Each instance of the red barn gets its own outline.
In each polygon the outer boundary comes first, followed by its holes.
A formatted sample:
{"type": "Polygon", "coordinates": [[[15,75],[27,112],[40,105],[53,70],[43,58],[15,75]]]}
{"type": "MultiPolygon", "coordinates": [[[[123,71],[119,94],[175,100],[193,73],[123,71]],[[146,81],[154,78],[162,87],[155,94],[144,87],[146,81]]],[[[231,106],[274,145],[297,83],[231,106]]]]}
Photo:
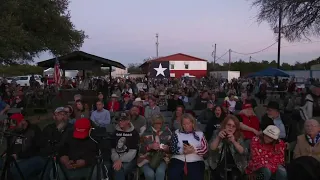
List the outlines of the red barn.
{"type": "Polygon", "coordinates": [[[148,68],[150,63],[153,61],[169,61],[169,65],[170,75],[171,77],[180,78],[184,76],[190,76],[188,77],[196,76],[194,77],[201,78],[207,76],[207,60],[180,53],[171,55],[163,57],[162,57],[144,62],[140,67],[142,68],[144,72],[148,72],[148,68]]]}

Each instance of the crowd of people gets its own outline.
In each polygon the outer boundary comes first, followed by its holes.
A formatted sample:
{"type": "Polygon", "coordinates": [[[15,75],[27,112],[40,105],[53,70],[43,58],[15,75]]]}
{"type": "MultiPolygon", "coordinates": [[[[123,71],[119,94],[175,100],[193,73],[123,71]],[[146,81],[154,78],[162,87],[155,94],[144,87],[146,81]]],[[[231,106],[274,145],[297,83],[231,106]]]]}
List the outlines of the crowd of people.
{"type": "MultiPolygon", "coordinates": [[[[244,179],[282,180],[309,179],[319,179],[320,141],[319,107],[320,87],[316,82],[304,92],[296,92],[292,81],[281,81],[286,91],[277,101],[267,99],[267,90],[270,83],[278,80],[265,79],[224,81],[210,78],[199,81],[185,79],[179,80],[158,80],[150,82],[147,88],[137,88],[135,80],[116,79],[107,85],[111,91],[110,97],[103,92],[98,92],[96,102],[92,105],[87,104],[81,94],[75,94],[74,103],[55,109],[52,116],[54,122],[41,129],[36,125],[29,122],[22,113],[9,114],[9,129],[22,136],[12,138],[12,156],[16,161],[25,179],[38,179],[43,175],[44,179],[53,179],[55,175],[54,164],[50,161],[45,169],[46,163],[50,157],[56,157],[59,166],[57,173],[60,179],[87,179],[91,175],[90,179],[96,179],[96,172],[101,170],[95,167],[97,152],[102,151],[104,163],[108,170],[109,179],[122,180],[133,178],[143,178],[147,180],[159,180],[208,179],[216,180],[223,179],[239,180],[244,179]],[[93,133],[94,129],[102,129],[109,138],[106,149],[99,147],[93,133]],[[297,108],[285,111],[287,97],[291,98],[297,96],[305,96],[297,108]],[[260,116],[257,111],[263,107],[267,108],[260,116]],[[258,104],[256,98],[260,99],[258,104]]],[[[0,109],[3,114],[10,109],[10,105],[3,100],[0,109]]],[[[13,179],[22,179],[14,166],[11,170],[13,179]]],[[[7,155],[5,151],[0,160],[1,168],[7,155]]]]}

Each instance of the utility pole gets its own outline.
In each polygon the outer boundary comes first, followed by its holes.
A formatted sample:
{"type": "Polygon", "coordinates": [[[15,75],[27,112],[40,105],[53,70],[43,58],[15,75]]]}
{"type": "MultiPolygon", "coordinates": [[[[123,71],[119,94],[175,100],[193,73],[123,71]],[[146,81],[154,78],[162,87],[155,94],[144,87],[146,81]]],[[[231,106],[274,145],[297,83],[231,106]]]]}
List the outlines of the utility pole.
{"type": "Polygon", "coordinates": [[[158,42],[159,35],[160,34],[156,33],[156,58],[159,58],[159,40],[158,42]]]}
{"type": "Polygon", "coordinates": [[[216,60],[216,50],[217,46],[215,43],[214,48],[214,50],[212,54],[213,58],[213,70],[215,68],[216,60]]]}
{"type": "Polygon", "coordinates": [[[250,55],[249,62],[251,62],[252,57],[250,55]]]}
{"type": "Polygon", "coordinates": [[[278,27],[279,25],[278,30],[278,48],[277,63],[277,68],[280,69],[280,63],[281,47],[281,38],[282,22],[282,7],[280,7],[279,10],[279,22],[278,27]]]}
{"type": "Polygon", "coordinates": [[[229,70],[230,72],[231,64],[231,49],[229,49],[229,70]]]}

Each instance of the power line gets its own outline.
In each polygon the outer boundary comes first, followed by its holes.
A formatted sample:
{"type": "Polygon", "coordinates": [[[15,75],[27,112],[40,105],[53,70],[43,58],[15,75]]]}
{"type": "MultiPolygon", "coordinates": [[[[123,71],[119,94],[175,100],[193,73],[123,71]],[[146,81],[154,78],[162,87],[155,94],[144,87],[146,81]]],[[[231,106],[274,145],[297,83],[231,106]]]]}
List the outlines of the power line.
{"type": "Polygon", "coordinates": [[[316,43],[320,43],[320,41],[310,41],[312,42],[303,43],[293,44],[291,45],[281,46],[282,48],[286,47],[290,47],[295,46],[304,45],[316,43]]]}
{"type": "Polygon", "coordinates": [[[216,62],[223,57],[230,51],[228,49],[223,55],[216,59],[216,62]]]}
{"type": "Polygon", "coordinates": [[[242,53],[235,51],[232,50],[232,52],[236,53],[237,54],[246,55],[250,55],[259,53],[268,49],[278,43],[276,42],[274,42],[274,43],[265,48],[261,50],[249,53],[242,53]]]}

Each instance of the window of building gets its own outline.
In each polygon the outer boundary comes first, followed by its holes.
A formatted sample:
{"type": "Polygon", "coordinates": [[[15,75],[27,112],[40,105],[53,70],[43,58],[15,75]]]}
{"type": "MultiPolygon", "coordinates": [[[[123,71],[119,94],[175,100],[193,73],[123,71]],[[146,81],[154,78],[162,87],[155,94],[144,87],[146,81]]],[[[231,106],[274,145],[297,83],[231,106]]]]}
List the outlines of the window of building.
{"type": "Polygon", "coordinates": [[[171,64],[170,67],[170,69],[174,69],[174,64],[171,64]]]}
{"type": "Polygon", "coordinates": [[[189,69],[189,64],[185,64],[185,69],[189,69]]]}

